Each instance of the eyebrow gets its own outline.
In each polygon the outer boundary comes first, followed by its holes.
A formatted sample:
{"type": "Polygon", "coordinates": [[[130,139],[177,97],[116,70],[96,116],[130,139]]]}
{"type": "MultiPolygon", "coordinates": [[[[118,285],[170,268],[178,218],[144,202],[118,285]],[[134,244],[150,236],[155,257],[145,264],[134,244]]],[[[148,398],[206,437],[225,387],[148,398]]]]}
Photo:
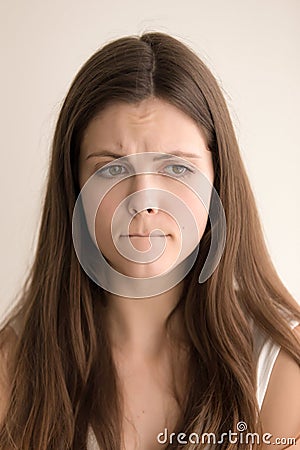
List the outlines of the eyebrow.
{"type": "MultiPolygon", "coordinates": [[[[177,156],[184,158],[189,158],[200,159],[201,155],[194,153],[190,153],[179,151],[181,150],[177,150],[172,152],[171,151],[168,155],[168,152],[159,152],[157,153],[162,153],[161,155],[154,158],[154,160],[169,159],[172,155],[177,156]]],[[[105,150],[94,152],[86,156],[86,160],[92,157],[110,157],[116,159],[126,156],[127,155],[124,155],[105,150]]]]}

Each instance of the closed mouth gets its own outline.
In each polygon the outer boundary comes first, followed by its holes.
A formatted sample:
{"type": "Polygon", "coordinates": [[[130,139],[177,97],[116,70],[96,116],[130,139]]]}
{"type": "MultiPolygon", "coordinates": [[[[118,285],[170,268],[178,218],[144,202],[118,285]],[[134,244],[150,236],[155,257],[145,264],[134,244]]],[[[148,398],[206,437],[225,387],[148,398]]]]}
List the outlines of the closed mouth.
{"type": "Polygon", "coordinates": [[[121,235],[121,237],[128,237],[132,238],[133,237],[145,238],[154,237],[170,237],[170,234],[164,235],[166,234],[151,234],[153,235],[147,234],[130,234],[128,235],[121,235]]]}

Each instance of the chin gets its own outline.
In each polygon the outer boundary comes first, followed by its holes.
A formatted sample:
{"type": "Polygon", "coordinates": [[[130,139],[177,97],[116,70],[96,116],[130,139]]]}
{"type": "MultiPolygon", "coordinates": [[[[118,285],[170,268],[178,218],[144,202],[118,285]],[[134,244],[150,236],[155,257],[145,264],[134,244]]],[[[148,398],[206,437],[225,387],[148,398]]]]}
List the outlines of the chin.
{"type": "Polygon", "coordinates": [[[149,278],[158,276],[162,275],[167,272],[174,268],[170,262],[167,264],[159,261],[159,260],[152,263],[144,264],[139,264],[128,262],[127,260],[125,264],[120,264],[112,265],[114,269],[126,276],[134,278],[149,278]]]}

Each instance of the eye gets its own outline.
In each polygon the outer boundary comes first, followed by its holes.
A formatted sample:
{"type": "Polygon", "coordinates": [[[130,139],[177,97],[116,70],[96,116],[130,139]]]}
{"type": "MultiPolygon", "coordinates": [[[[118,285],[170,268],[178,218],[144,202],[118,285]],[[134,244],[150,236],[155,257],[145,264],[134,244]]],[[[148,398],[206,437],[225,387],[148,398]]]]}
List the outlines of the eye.
{"type": "Polygon", "coordinates": [[[183,176],[184,176],[189,173],[193,173],[193,170],[190,168],[186,166],[178,164],[170,164],[164,168],[164,170],[167,174],[178,177],[183,176]]]}
{"type": "Polygon", "coordinates": [[[124,166],[118,164],[114,164],[97,170],[97,176],[101,176],[107,178],[112,178],[122,175],[129,172],[127,170],[124,166]]]}

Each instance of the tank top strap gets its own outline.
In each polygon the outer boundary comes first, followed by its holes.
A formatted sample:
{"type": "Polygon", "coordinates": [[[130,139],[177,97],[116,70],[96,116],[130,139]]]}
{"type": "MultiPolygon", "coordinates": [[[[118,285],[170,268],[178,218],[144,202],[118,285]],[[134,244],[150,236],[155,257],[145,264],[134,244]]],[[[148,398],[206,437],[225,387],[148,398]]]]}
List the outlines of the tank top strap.
{"type": "MultiPolygon", "coordinates": [[[[256,391],[259,408],[261,410],[263,402],[267,389],[271,375],[272,371],[281,347],[274,342],[271,338],[265,335],[262,331],[258,331],[258,328],[254,327],[254,344],[257,361],[257,389],[256,391]]],[[[296,320],[290,320],[289,322],[291,329],[295,328],[300,323],[296,320]]]]}

